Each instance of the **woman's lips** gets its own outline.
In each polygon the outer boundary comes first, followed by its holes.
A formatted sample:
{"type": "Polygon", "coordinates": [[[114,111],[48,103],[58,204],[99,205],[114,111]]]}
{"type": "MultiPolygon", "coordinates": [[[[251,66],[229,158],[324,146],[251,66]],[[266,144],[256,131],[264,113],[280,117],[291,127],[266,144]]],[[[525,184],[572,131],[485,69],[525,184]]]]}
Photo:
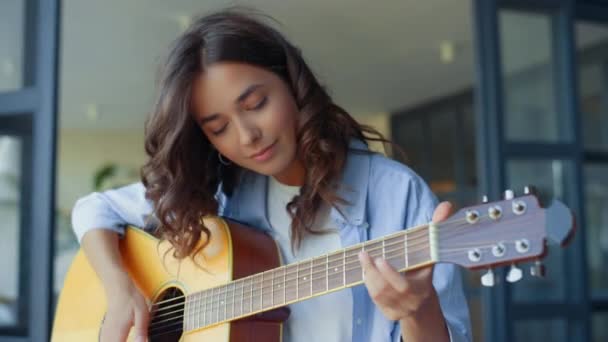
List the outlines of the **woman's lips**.
{"type": "Polygon", "coordinates": [[[254,160],[262,162],[267,160],[271,158],[274,153],[276,142],[275,142],[261,151],[251,156],[254,160]]]}

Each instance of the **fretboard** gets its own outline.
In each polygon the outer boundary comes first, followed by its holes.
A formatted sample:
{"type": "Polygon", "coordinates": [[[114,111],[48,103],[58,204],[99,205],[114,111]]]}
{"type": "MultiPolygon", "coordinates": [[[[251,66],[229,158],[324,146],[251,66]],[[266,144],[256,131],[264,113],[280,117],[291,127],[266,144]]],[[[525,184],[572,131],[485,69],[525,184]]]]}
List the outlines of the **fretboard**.
{"type": "Polygon", "coordinates": [[[233,281],[224,285],[188,295],[184,313],[184,330],[189,331],[242,318],[304,300],[357,285],[363,283],[363,271],[357,256],[360,251],[365,251],[373,258],[383,257],[396,269],[400,271],[411,269],[436,261],[432,257],[429,235],[429,227],[425,225],[403,231],[381,238],[356,245],[331,253],[296,263],[287,265],[233,281]]]}

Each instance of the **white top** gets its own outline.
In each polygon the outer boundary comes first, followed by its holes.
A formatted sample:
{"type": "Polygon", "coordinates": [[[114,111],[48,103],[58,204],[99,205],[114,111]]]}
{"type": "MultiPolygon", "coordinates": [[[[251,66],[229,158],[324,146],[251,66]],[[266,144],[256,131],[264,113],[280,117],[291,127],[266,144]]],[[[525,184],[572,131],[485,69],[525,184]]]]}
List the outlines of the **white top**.
{"type": "MultiPolygon", "coordinates": [[[[283,328],[284,342],[304,342],[317,341],[321,338],[325,341],[352,341],[352,315],[353,307],[352,293],[349,288],[289,305],[291,313],[283,328]]],[[[267,204],[268,216],[273,232],[273,237],[277,242],[281,250],[284,264],[293,263],[335,251],[342,248],[340,237],[337,231],[320,235],[305,234],[299,248],[293,254],[291,246],[291,218],[286,209],[286,205],[299,193],[300,187],[296,186],[288,186],[278,182],[273,177],[269,177],[267,197],[267,204]]],[[[337,228],[331,226],[328,208],[323,208],[317,215],[315,226],[325,230],[337,228]]]]}

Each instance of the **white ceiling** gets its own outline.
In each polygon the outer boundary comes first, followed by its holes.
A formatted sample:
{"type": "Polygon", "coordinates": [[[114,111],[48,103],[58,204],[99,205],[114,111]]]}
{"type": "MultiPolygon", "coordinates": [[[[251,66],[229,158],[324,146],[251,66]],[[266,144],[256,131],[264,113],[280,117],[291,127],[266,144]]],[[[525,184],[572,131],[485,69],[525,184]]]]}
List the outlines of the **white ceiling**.
{"type": "Polygon", "coordinates": [[[93,128],[97,129],[134,128],[141,129],[143,120],[152,103],[156,67],[169,43],[180,31],[180,17],[191,16],[234,3],[249,5],[268,13],[281,22],[280,30],[302,49],[305,57],[339,104],[358,115],[390,111],[436,96],[458,90],[472,83],[473,73],[469,0],[388,0],[380,2],[357,0],[309,0],[305,1],[265,0],[228,2],[216,0],[199,1],[187,0],[172,1],[154,0],[63,0],[60,99],[61,123],[63,128],[93,128]],[[448,39],[458,44],[454,64],[441,64],[439,57],[439,43],[448,39]],[[97,107],[97,120],[91,120],[95,115],[89,107],[92,103],[97,107]]]}

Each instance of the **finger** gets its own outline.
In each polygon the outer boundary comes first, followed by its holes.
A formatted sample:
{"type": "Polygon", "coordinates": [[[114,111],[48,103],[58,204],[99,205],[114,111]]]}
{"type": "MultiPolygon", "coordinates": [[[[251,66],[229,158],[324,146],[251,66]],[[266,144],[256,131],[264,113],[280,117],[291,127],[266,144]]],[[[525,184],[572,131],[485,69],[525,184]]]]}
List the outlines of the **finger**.
{"type": "Polygon", "coordinates": [[[382,258],[377,258],[375,264],[377,269],[386,282],[387,281],[393,289],[400,293],[404,293],[407,289],[408,285],[407,281],[402,274],[398,273],[386,260],[382,258]]]}
{"type": "Polygon", "coordinates": [[[432,221],[435,222],[440,222],[446,219],[451,215],[453,210],[453,206],[450,202],[444,201],[439,204],[435,210],[433,216],[432,221]]]}
{"type": "Polygon", "coordinates": [[[122,321],[114,322],[110,320],[106,319],[102,325],[100,341],[107,342],[122,341],[126,341],[131,325],[131,321],[122,321]]]}
{"type": "Polygon", "coordinates": [[[359,258],[363,268],[364,274],[364,282],[367,287],[371,297],[378,302],[384,302],[386,298],[390,297],[391,293],[386,289],[391,290],[390,285],[384,278],[376,267],[375,262],[371,258],[368,253],[364,252],[359,252],[359,258]]]}
{"type": "Polygon", "coordinates": [[[377,270],[375,266],[373,261],[367,252],[359,252],[358,257],[362,267],[363,273],[363,278],[364,282],[369,283],[375,283],[378,278],[380,278],[380,275],[377,270]]]}
{"type": "Polygon", "coordinates": [[[147,335],[149,318],[149,314],[147,308],[145,309],[139,309],[135,311],[135,320],[134,324],[135,332],[136,342],[142,342],[146,340],[147,335]]]}

